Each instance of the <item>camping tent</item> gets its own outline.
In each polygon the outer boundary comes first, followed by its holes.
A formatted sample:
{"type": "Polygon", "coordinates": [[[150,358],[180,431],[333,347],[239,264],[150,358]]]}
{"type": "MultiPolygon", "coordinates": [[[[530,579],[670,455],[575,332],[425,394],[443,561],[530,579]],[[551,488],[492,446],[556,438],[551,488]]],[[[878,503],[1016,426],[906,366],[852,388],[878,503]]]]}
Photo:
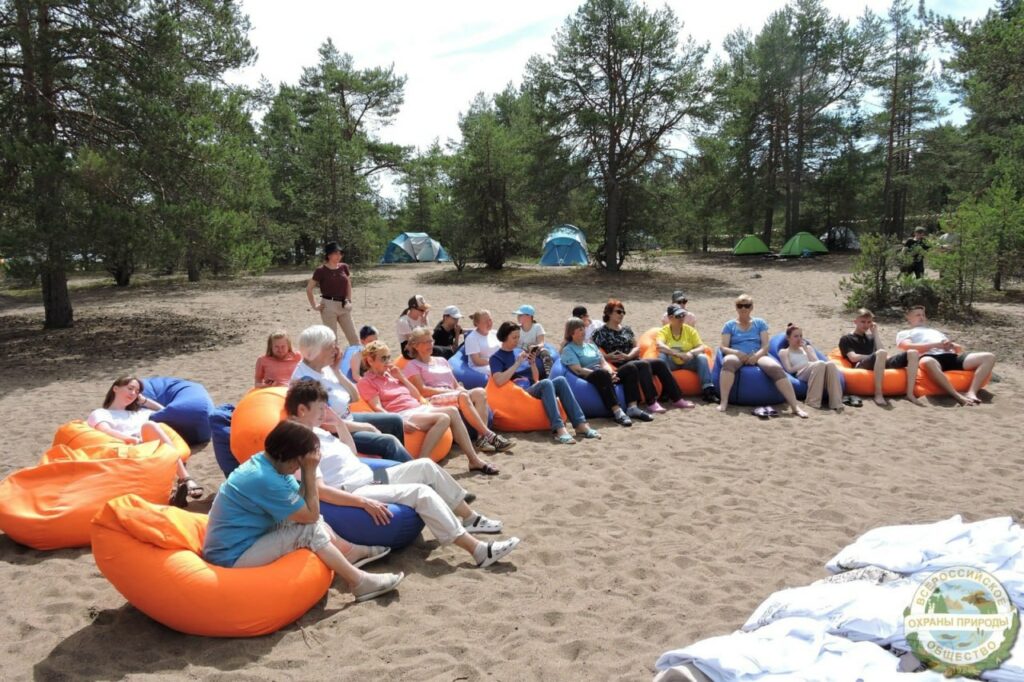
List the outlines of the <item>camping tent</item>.
{"type": "Polygon", "coordinates": [[[829,252],[826,246],[816,237],[808,232],[803,231],[796,234],[783,246],[778,255],[782,257],[798,257],[802,256],[806,253],[813,254],[821,253],[826,254],[829,252]]]}
{"type": "Polygon", "coordinates": [[[733,255],[761,255],[770,253],[770,250],[760,237],[753,235],[746,235],[734,246],[733,255]]]}
{"type": "Polygon", "coordinates": [[[449,261],[449,256],[439,242],[433,239],[426,233],[403,232],[391,241],[386,248],[385,252],[380,261],[382,263],[399,263],[422,262],[449,261]]]}
{"type": "Polygon", "coordinates": [[[860,246],[859,239],[856,233],[848,226],[841,225],[830,228],[820,236],[820,240],[830,248],[841,250],[860,250],[860,246]]]}
{"type": "Polygon", "coordinates": [[[547,266],[580,265],[589,265],[589,260],[585,236],[581,230],[571,225],[560,225],[551,230],[545,239],[540,264],[547,266]]]}

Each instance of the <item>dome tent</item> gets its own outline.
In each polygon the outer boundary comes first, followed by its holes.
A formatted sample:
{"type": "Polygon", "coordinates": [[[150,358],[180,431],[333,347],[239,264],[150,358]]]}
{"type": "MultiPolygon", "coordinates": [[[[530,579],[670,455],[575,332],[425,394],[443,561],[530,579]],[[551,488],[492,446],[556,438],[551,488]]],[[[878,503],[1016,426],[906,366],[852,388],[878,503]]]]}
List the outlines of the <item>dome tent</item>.
{"type": "Polygon", "coordinates": [[[820,235],[819,239],[831,249],[846,250],[860,250],[860,244],[858,235],[849,226],[841,225],[827,229],[827,231],[820,235]]]}
{"type": "Polygon", "coordinates": [[[743,237],[735,246],[733,250],[733,255],[760,255],[769,254],[770,250],[760,237],[751,234],[743,237]]]}
{"type": "Polygon", "coordinates": [[[804,231],[796,234],[783,246],[778,255],[782,257],[801,257],[806,253],[811,255],[820,253],[825,254],[829,253],[828,248],[816,237],[808,232],[804,231]]]}
{"type": "Polygon", "coordinates": [[[433,239],[426,233],[403,232],[396,237],[388,244],[380,262],[384,264],[393,263],[429,262],[450,261],[449,256],[439,242],[433,239]]]}
{"type": "Polygon", "coordinates": [[[589,265],[589,259],[585,236],[579,228],[571,225],[559,225],[550,231],[544,241],[540,264],[547,266],[580,265],[589,265]]]}

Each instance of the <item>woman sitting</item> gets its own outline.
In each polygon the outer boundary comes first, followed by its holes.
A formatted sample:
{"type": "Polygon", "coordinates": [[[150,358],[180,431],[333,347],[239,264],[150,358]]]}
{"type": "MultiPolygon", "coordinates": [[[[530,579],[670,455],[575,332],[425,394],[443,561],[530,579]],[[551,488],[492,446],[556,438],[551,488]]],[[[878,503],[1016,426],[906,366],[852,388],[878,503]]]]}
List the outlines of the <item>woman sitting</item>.
{"type": "Polygon", "coordinates": [[[823,391],[827,390],[830,410],[843,411],[842,392],[839,367],[833,363],[820,360],[810,342],[803,337],[802,328],[791,323],[786,327],[786,340],[779,352],[781,363],[785,370],[808,385],[805,404],[815,408],[821,408],[822,404],[823,391]]]}
{"type": "Polygon", "coordinates": [[[489,361],[492,354],[499,348],[500,344],[493,329],[493,320],[488,310],[478,310],[469,317],[475,325],[472,333],[466,335],[464,343],[464,349],[468,362],[469,367],[485,375],[489,375],[491,371],[489,361]]]}
{"type": "Polygon", "coordinates": [[[466,491],[444,470],[428,459],[420,459],[384,469],[373,469],[359,461],[347,445],[324,430],[317,428],[322,422],[327,397],[321,386],[310,380],[302,380],[291,387],[285,399],[285,409],[291,420],[313,430],[320,442],[321,464],[316,471],[316,485],[321,500],[337,505],[361,508],[369,514],[377,525],[385,525],[392,521],[388,503],[403,504],[414,509],[441,544],[453,543],[472,555],[478,567],[487,567],[513,550],[520,540],[514,537],[505,541],[486,543],[475,539],[474,534],[497,534],[504,529],[501,521],[488,518],[469,507],[466,491]]]}
{"type": "Polygon", "coordinates": [[[367,368],[357,385],[360,395],[375,412],[388,412],[396,414],[413,430],[427,432],[420,452],[427,453],[432,451],[444,433],[450,428],[455,442],[468,458],[470,471],[477,471],[489,475],[497,475],[499,470],[479,457],[459,414],[458,408],[454,406],[435,406],[430,404],[391,361],[390,350],[384,342],[376,341],[363,349],[363,359],[367,368]]]}
{"type": "Polygon", "coordinates": [[[335,333],[323,325],[313,325],[302,332],[298,340],[299,348],[303,358],[293,373],[292,382],[306,377],[319,381],[328,393],[331,412],[336,418],[327,422],[325,427],[333,431],[342,428],[350,433],[357,452],[377,456],[399,462],[411,461],[412,457],[404,447],[404,425],[402,419],[396,415],[369,413],[352,414],[349,405],[359,399],[357,388],[345,375],[340,366],[343,354],[336,342],[335,333]]]}
{"type": "MultiPolygon", "coordinates": [[[[150,421],[150,417],[165,406],[143,395],[144,383],[135,376],[122,376],[115,380],[107,392],[102,407],[94,410],[87,417],[88,426],[130,445],[157,440],[173,448],[173,442],[159,423],[150,421]]],[[[178,480],[168,502],[179,507],[186,507],[189,499],[195,500],[203,497],[204,489],[190,477],[183,461],[179,460],[177,466],[178,480]]]]}
{"type": "Polygon", "coordinates": [[[419,393],[435,406],[457,406],[463,418],[481,436],[474,445],[478,450],[505,451],[513,446],[513,441],[490,430],[487,424],[489,411],[485,388],[467,389],[458,382],[445,358],[432,355],[434,343],[431,332],[424,328],[414,330],[410,336],[407,347],[412,358],[402,371],[419,393]]]}
{"type": "Polygon", "coordinates": [[[545,329],[535,318],[536,311],[532,305],[524,304],[513,312],[520,327],[520,333],[519,348],[526,351],[536,348],[536,355],[544,369],[543,374],[546,378],[550,373],[553,365],[553,357],[545,346],[545,329]]]}
{"type": "Polygon", "coordinates": [[[626,396],[628,417],[652,422],[652,413],[662,413],[667,410],[658,403],[659,398],[670,401],[673,406],[683,408],[693,408],[694,404],[684,398],[667,364],[661,358],[639,359],[640,350],[633,331],[622,323],[626,312],[621,301],[611,298],[604,308],[603,317],[605,325],[593,333],[593,341],[607,361],[616,368],[626,396]],[[657,376],[663,386],[659,396],[652,376],[657,376]],[[644,401],[642,410],[640,406],[641,396],[644,401]]]}
{"type": "Polygon", "coordinates": [[[541,400],[557,442],[563,444],[573,444],[577,442],[567,431],[559,411],[559,401],[579,436],[590,439],[600,438],[599,433],[589,425],[565,378],[541,379],[536,362],[536,351],[524,351],[518,348],[520,331],[517,323],[503,322],[496,334],[501,346],[490,358],[492,380],[498,388],[513,380],[524,389],[530,396],[541,400]]]}
{"type": "Polygon", "coordinates": [[[399,340],[402,355],[407,358],[406,348],[407,340],[414,329],[421,327],[428,327],[429,323],[427,317],[430,307],[422,295],[415,295],[408,300],[407,307],[400,315],[396,324],[396,334],[399,340]]]}
{"type": "Polygon", "coordinates": [[[610,372],[602,366],[602,359],[599,349],[592,343],[585,340],[588,323],[578,317],[571,317],[565,325],[564,338],[560,359],[567,370],[582,378],[595,387],[605,407],[612,413],[614,421],[625,427],[632,427],[632,421],[619,404],[613,385],[620,379],[615,371],[610,372]]]}
{"type": "MultiPolygon", "coordinates": [[[[359,331],[360,344],[364,348],[371,343],[378,339],[378,330],[371,325],[363,325],[359,331]]],[[[363,367],[362,356],[361,352],[354,352],[350,359],[350,371],[353,382],[357,382],[362,375],[363,367]]]]}
{"type": "Polygon", "coordinates": [[[301,356],[293,350],[287,331],[279,330],[268,336],[266,352],[257,359],[255,370],[255,387],[259,388],[272,386],[287,387],[296,365],[301,361],[301,356]]]}
{"type": "Polygon", "coordinates": [[[317,467],[320,459],[318,438],[311,430],[297,423],[286,421],[277,425],[265,439],[265,452],[257,454],[233,471],[221,486],[211,508],[202,555],[210,563],[224,567],[245,568],[264,566],[293,551],[304,548],[311,550],[330,568],[345,581],[359,603],[395,589],[404,577],[404,573],[388,574],[368,574],[357,567],[389,554],[389,548],[353,545],[339,538],[321,518],[316,480],[317,467]],[[296,480],[295,474],[301,472],[303,483],[296,480]]]}
{"type": "Polygon", "coordinates": [[[799,407],[794,389],[782,366],[768,354],[769,335],[767,322],[760,318],[752,317],[753,300],[748,294],[741,294],[735,302],[738,317],[726,323],[722,330],[721,351],[723,356],[720,380],[720,403],[718,408],[721,412],[726,410],[736,373],[743,365],[757,366],[772,380],[794,414],[802,418],[807,418],[807,413],[799,407]]]}

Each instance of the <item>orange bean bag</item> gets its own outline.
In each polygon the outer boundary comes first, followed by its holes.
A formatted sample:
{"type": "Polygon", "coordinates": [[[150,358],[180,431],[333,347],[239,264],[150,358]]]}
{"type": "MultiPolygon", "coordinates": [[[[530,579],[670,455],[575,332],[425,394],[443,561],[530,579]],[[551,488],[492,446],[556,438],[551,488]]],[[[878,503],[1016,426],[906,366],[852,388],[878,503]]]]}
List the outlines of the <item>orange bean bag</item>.
{"type": "Polygon", "coordinates": [[[75,450],[59,443],[44,454],[39,465],[19,470],[0,482],[0,528],[16,542],[41,550],[46,550],[89,545],[89,521],[108,500],[132,492],[151,502],[166,503],[172,486],[180,453],[158,441],[136,445],[112,444],[88,445],[75,450]]]}
{"type": "MultiPolygon", "coordinates": [[[[265,438],[276,425],[287,417],[284,411],[284,400],[288,389],[282,388],[253,389],[243,397],[236,407],[232,416],[230,440],[232,453],[239,462],[244,462],[257,453],[263,451],[265,438]]],[[[438,463],[447,456],[454,444],[450,428],[440,439],[428,457],[438,463]]],[[[425,432],[406,432],[404,436],[405,447],[413,457],[420,458],[425,432]]],[[[370,406],[361,400],[350,405],[352,412],[371,412],[370,406]]]]}
{"type": "MultiPolygon", "coordinates": [[[[703,390],[697,373],[691,370],[679,369],[671,362],[669,366],[680,390],[685,395],[701,395],[703,390]]],[[[645,331],[638,339],[641,359],[651,359],[660,357],[656,344],[660,326],[645,331]]],[[[710,347],[704,344],[704,352],[707,357],[709,369],[713,368],[713,353],[710,347]]],[[[660,383],[655,376],[655,382],[660,392],[660,383]]]]}
{"type": "MultiPolygon", "coordinates": [[[[494,382],[493,378],[489,378],[486,387],[488,404],[494,415],[493,422],[495,431],[551,431],[551,426],[541,400],[530,395],[512,380],[499,387],[494,382]]],[[[564,409],[559,404],[559,411],[563,420],[568,421],[564,409]]]]}
{"type": "Polygon", "coordinates": [[[207,563],[200,555],[205,536],[208,517],[172,507],[150,504],[136,495],[125,495],[108,501],[92,519],[91,536],[93,554],[97,567],[128,602],[151,618],[170,628],[187,634],[215,637],[250,637],[272,633],[298,619],[322,598],[333,580],[333,572],[309,550],[297,550],[266,566],[251,568],[224,568],[207,563]]]}
{"type": "MultiPolygon", "coordinates": [[[[87,446],[106,445],[123,445],[123,441],[90,426],[83,420],[72,420],[59,427],[54,436],[52,446],[64,445],[72,449],[79,449],[87,446]]],[[[172,428],[165,424],[154,424],[160,427],[173,443],[173,447],[182,460],[187,460],[191,453],[189,446],[183,438],[172,428]]],[[[151,437],[144,433],[144,440],[151,437]]]]}
{"type": "MultiPolygon", "coordinates": [[[[845,393],[860,396],[874,396],[874,370],[857,369],[843,356],[838,348],[833,348],[827,355],[828,359],[838,365],[845,381],[845,393]]],[[[898,368],[889,368],[884,370],[882,388],[884,396],[899,396],[906,394],[907,374],[906,369],[898,368]]]]}

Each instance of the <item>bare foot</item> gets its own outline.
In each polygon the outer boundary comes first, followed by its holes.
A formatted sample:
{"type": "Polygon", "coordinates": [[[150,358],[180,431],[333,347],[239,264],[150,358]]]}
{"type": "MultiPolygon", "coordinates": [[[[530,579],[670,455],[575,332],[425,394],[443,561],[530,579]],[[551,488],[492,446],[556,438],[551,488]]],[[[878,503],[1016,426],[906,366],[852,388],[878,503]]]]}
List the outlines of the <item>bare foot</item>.
{"type": "Polygon", "coordinates": [[[976,405],[968,397],[956,391],[953,396],[961,406],[971,406],[976,405]]]}
{"type": "Polygon", "coordinates": [[[794,410],[794,414],[800,418],[804,419],[808,418],[808,413],[803,410],[804,409],[797,408],[794,410]]]}
{"type": "Polygon", "coordinates": [[[728,405],[723,403],[717,406],[717,410],[720,412],[725,412],[727,409],[728,405]]]}
{"type": "Polygon", "coordinates": [[[888,403],[884,396],[880,395],[876,395],[874,397],[874,401],[878,406],[887,407],[888,403]]]}
{"type": "Polygon", "coordinates": [[[906,399],[913,404],[919,406],[923,406],[926,404],[919,398],[912,393],[907,395],[906,394],[906,399]]]}
{"type": "Polygon", "coordinates": [[[980,398],[973,392],[969,392],[963,395],[974,405],[980,404],[982,402],[980,398]]]}

